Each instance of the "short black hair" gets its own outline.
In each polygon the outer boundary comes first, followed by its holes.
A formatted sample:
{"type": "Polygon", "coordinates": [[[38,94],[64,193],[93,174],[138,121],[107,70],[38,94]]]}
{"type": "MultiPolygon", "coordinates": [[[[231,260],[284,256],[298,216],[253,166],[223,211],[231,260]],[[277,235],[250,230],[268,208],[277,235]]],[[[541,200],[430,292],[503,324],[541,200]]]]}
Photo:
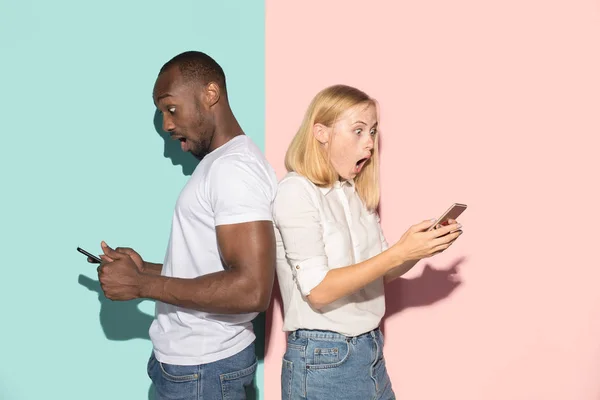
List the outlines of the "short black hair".
{"type": "Polygon", "coordinates": [[[187,51],[177,55],[162,66],[159,75],[168,69],[173,66],[177,66],[185,81],[190,81],[196,83],[206,84],[210,82],[214,82],[218,84],[222,91],[226,93],[226,80],[224,72],[221,66],[211,57],[205,53],[198,51],[187,51]]]}

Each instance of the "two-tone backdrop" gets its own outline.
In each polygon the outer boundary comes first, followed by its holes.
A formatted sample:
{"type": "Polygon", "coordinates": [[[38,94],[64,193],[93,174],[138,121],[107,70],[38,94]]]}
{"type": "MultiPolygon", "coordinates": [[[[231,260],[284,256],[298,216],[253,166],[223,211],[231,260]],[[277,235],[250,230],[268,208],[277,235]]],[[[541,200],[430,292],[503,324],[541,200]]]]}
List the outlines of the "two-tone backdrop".
{"type": "MultiPolygon", "coordinates": [[[[355,85],[377,98],[381,106],[382,186],[381,220],[389,243],[395,242],[412,223],[437,216],[455,201],[470,205],[462,218],[465,233],[448,252],[419,264],[409,275],[388,287],[388,314],[383,323],[388,367],[398,399],[525,400],[596,400],[600,394],[600,304],[597,218],[600,134],[600,2],[589,0],[475,2],[434,0],[420,3],[377,1],[226,1],[133,2],[19,1],[0,0],[0,107],[2,118],[0,241],[2,272],[0,279],[0,398],[9,400],[50,399],[152,399],[146,364],[151,348],[147,331],[154,308],[150,301],[115,303],[102,297],[95,271],[75,249],[78,245],[98,252],[100,241],[137,248],[146,259],[160,262],[164,256],[174,202],[195,163],[164,137],[157,123],[151,96],[153,83],[162,64],[179,52],[195,48],[213,55],[226,71],[232,105],[246,132],[257,142],[282,178],[284,153],[313,95],[334,82],[355,85]]],[[[261,362],[256,379],[258,399],[280,399],[279,376],[285,343],[277,290],[269,313],[256,321],[261,362]]]]}

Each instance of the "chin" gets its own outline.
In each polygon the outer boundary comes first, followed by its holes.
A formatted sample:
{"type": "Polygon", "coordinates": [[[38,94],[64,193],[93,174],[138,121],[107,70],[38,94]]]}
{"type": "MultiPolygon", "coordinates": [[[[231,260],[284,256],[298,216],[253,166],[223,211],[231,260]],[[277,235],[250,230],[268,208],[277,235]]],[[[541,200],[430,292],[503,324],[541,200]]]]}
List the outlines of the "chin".
{"type": "Polygon", "coordinates": [[[209,152],[208,149],[192,149],[194,150],[189,152],[197,159],[201,161],[209,152]]]}
{"type": "Polygon", "coordinates": [[[196,152],[191,152],[191,153],[197,160],[202,161],[202,160],[207,154],[207,152],[200,153],[196,152]]]}

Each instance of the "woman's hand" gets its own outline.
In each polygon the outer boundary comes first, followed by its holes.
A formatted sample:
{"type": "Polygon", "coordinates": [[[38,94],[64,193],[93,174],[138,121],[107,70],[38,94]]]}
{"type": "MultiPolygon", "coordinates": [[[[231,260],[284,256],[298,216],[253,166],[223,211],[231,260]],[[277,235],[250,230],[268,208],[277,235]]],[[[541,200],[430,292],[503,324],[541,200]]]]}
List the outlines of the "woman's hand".
{"type": "Polygon", "coordinates": [[[412,226],[405,232],[398,242],[390,248],[399,259],[400,262],[413,261],[430,257],[443,251],[453,244],[456,239],[462,234],[461,225],[454,220],[449,220],[447,226],[439,226],[434,229],[427,231],[432,225],[432,221],[428,220],[412,226]]]}

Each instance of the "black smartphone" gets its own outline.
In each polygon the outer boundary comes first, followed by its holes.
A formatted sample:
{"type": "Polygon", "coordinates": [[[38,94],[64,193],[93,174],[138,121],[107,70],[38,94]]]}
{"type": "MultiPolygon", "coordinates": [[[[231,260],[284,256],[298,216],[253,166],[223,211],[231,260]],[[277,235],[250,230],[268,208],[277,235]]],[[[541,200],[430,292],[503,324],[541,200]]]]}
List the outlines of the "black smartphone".
{"type": "Polygon", "coordinates": [[[77,247],[77,251],[89,257],[95,261],[97,263],[101,263],[102,261],[99,257],[94,255],[79,247],[77,247]]]}

